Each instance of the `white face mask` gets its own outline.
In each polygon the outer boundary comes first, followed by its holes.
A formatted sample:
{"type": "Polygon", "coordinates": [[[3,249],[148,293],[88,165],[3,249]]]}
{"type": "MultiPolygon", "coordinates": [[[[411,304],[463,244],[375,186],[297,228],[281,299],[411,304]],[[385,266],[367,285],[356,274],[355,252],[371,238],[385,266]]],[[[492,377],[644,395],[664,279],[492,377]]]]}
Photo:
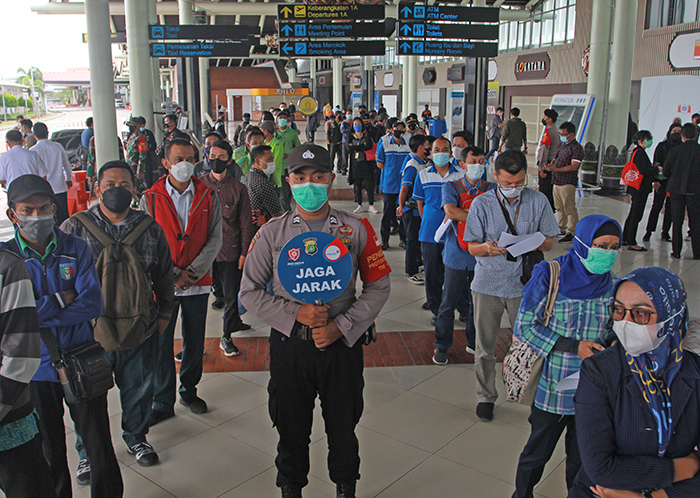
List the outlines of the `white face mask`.
{"type": "Polygon", "coordinates": [[[194,172],[194,166],[191,162],[183,161],[178,163],[171,166],[170,173],[176,181],[181,183],[185,183],[189,181],[194,172]]]}
{"type": "Polygon", "coordinates": [[[273,160],[273,162],[270,162],[266,163],[266,166],[264,170],[263,168],[263,173],[264,173],[269,176],[273,174],[275,172],[276,168],[276,164],[273,160]]]}
{"type": "Polygon", "coordinates": [[[613,324],[613,329],[625,350],[633,357],[655,350],[664,340],[667,335],[658,336],[658,332],[663,328],[665,323],[670,321],[685,310],[685,306],[681,311],[662,322],[651,325],[641,325],[628,320],[616,321],[613,324]]]}
{"type": "Polygon", "coordinates": [[[457,159],[457,160],[461,160],[463,148],[457,147],[453,147],[453,151],[452,153],[453,157],[457,159]]]}
{"type": "Polygon", "coordinates": [[[466,175],[468,179],[474,181],[480,179],[483,175],[484,169],[484,165],[478,164],[467,164],[466,175]]]}

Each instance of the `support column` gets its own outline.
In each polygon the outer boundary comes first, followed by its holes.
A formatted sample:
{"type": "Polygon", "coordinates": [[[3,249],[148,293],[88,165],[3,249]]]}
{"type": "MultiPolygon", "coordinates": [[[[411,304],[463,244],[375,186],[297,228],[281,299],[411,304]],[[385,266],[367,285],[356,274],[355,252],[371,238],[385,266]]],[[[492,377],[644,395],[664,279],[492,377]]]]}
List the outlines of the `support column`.
{"type": "MultiPolygon", "coordinates": [[[[408,90],[406,104],[407,102],[407,107],[404,113],[404,117],[411,113],[417,113],[417,103],[418,81],[418,60],[417,56],[407,56],[408,64],[408,90]]],[[[404,88],[406,88],[405,84],[404,88]]]]}
{"type": "Polygon", "coordinates": [[[601,134],[605,111],[605,103],[607,92],[607,81],[610,69],[610,40],[613,15],[613,0],[593,0],[592,7],[592,19],[587,94],[594,94],[597,100],[596,107],[590,121],[586,140],[600,146],[601,134]]]}
{"type": "MultiPolygon", "coordinates": [[[[314,56],[310,60],[310,87],[312,97],[318,101],[317,88],[317,84],[316,80],[317,76],[317,69],[316,71],[317,60],[314,56]]],[[[320,107],[320,101],[319,104],[320,107]]]]}
{"type": "Polygon", "coordinates": [[[333,99],[332,106],[339,105],[344,110],[343,94],[342,67],[342,59],[338,57],[333,59],[332,63],[333,93],[332,91],[333,99]]]}
{"type": "Polygon", "coordinates": [[[210,112],[213,120],[216,120],[218,115],[218,110],[214,110],[210,102],[209,79],[210,58],[199,58],[199,96],[201,112],[201,121],[203,125],[206,121],[204,114],[206,112],[210,112]]]}
{"type": "Polygon", "coordinates": [[[628,118],[630,107],[630,100],[632,69],[636,29],[637,7],[637,0],[617,0],[615,11],[611,66],[610,71],[610,84],[606,131],[606,144],[614,145],[619,149],[626,145],[628,118]]]}
{"type": "Polygon", "coordinates": [[[109,0],[85,0],[85,6],[90,72],[90,82],[92,94],[92,105],[95,135],[96,161],[98,167],[109,161],[119,159],[119,148],[117,140],[116,111],[114,104],[114,90],[109,13],[109,0]]]}
{"type": "Polygon", "coordinates": [[[408,111],[408,101],[407,99],[409,91],[409,58],[411,57],[405,56],[400,56],[402,65],[402,77],[401,108],[401,112],[397,112],[397,116],[400,116],[405,121],[407,114],[411,111],[408,111]]]}
{"type": "MultiPolygon", "coordinates": [[[[162,106],[163,99],[161,90],[162,86],[162,79],[160,75],[160,64],[158,58],[151,58],[152,69],[153,97],[153,108],[154,112],[152,117],[153,119],[152,126],[147,128],[153,131],[157,143],[161,142],[163,138],[162,125],[162,106]]],[[[148,0],[149,24],[158,24],[158,21],[156,0],[148,0]]],[[[146,117],[147,122],[152,118],[146,117]]]]}
{"type": "MultiPolygon", "coordinates": [[[[195,93],[194,92],[194,82],[191,78],[192,74],[191,65],[192,67],[192,58],[183,58],[177,62],[184,61],[183,76],[182,84],[186,95],[186,106],[179,102],[183,109],[188,111],[188,128],[194,130],[194,125],[193,118],[191,110],[194,106],[195,93]]],[[[179,14],[179,23],[189,25],[193,24],[193,3],[187,0],[178,0],[179,14]]]]}
{"type": "Polygon", "coordinates": [[[148,24],[149,16],[148,2],[141,0],[125,0],[125,10],[129,71],[129,78],[131,93],[132,116],[143,116],[147,121],[146,126],[151,130],[153,123],[153,68],[149,50],[148,24]]]}

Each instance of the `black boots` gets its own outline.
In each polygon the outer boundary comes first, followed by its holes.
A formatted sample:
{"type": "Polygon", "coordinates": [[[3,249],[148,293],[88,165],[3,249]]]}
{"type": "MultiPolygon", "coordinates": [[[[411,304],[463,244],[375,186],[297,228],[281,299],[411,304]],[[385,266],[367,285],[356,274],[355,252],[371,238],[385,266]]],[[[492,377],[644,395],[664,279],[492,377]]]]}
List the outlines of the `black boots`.
{"type": "Polygon", "coordinates": [[[345,483],[337,483],[337,498],[355,498],[356,485],[356,481],[352,480],[354,481],[349,481],[345,483]]]}
{"type": "Polygon", "coordinates": [[[301,487],[294,485],[283,485],[281,488],[281,494],[282,498],[302,498],[301,487]]]}

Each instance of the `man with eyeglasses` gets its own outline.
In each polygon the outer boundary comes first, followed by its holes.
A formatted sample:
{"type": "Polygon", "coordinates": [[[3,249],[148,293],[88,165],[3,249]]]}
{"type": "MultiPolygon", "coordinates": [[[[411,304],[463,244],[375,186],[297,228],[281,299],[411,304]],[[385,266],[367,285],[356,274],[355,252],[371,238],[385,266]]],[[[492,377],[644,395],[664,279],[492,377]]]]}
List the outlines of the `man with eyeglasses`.
{"type": "Polygon", "coordinates": [[[475,412],[481,421],[487,422],[493,420],[494,404],[498,397],[496,386],[496,362],[495,349],[503,312],[507,311],[512,325],[514,325],[521,301],[523,266],[523,256],[513,258],[505,247],[499,247],[498,242],[504,232],[511,233],[506,215],[520,236],[539,232],[545,236],[545,241],[536,249],[548,252],[553,246],[553,238],[559,231],[553,212],[545,195],[537,191],[527,188],[527,159],[520,150],[508,150],[497,157],[495,164],[495,177],[498,187],[475,198],[470,207],[465,226],[464,240],[469,242],[469,252],[477,260],[471,285],[476,333],[476,347],[475,362],[478,404],[475,412]]]}

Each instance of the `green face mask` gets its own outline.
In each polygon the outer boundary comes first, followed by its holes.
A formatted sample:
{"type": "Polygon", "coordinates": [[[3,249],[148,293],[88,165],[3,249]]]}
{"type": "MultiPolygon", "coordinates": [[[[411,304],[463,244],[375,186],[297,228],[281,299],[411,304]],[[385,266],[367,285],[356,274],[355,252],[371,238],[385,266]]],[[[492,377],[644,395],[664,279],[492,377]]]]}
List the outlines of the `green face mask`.
{"type": "Polygon", "coordinates": [[[617,257],[617,250],[609,250],[593,247],[589,247],[578,239],[582,244],[588,248],[588,256],[584,258],[577,254],[581,260],[585,268],[590,272],[594,274],[604,274],[611,271],[617,257]]]}
{"type": "Polygon", "coordinates": [[[308,183],[291,185],[292,193],[294,199],[299,206],[306,212],[313,213],[321,209],[328,199],[328,184],[323,184],[310,182],[308,183]]]}
{"type": "Polygon", "coordinates": [[[645,141],[645,147],[647,148],[651,148],[653,144],[653,140],[651,139],[645,141]]]}

